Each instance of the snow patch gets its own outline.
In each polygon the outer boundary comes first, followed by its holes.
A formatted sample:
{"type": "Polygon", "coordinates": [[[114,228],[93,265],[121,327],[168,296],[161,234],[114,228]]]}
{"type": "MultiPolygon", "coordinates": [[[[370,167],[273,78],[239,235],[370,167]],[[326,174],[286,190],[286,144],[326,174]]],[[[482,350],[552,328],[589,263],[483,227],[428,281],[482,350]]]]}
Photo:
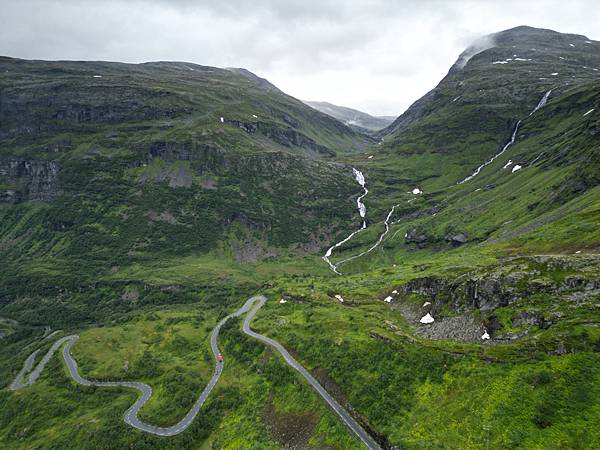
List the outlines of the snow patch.
{"type": "Polygon", "coordinates": [[[481,337],[482,340],[489,340],[490,338],[490,336],[487,330],[484,330],[484,334],[481,337]]]}
{"type": "Polygon", "coordinates": [[[224,123],[224,117],[220,117],[220,122],[223,123],[224,123]]]}
{"type": "Polygon", "coordinates": [[[420,323],[427,324],[433,323],[436,320],[431,316],[432,315],[428,313],[420,319],[420,323]]]}
{"type": "Polygon", "coordinates": [[[509,62],[504,60],[503,60],[501,61],[495,61],[491,63],[493,64],[506,64],[509,62]]]}
{"type": "Polygon", "coordinates": [[[373,157],[373,155],[369,155],[368,158],[368,159],[372,159],[373,157]]]}
{"type": "Polygon", "coordinates": [[[393,299],[393,297],[391,296],[387,296],[384,300],[384,302],[391,303],[391,302],[393,299]]]}
{"type": "Polygon", "coordinates": [[[427,301],[423,303],[422,307],[426,307],[432,304],[430,303],[432,302],[427,301]]]}
{"type": "Polygon", "coordinates": [[[254,118],[258,118],[258,116],[254,114],[252,114],[253,119],[254,118]]]}
{"type": "Polygon", "coordinates": [[[592,41],[585,41],[585,43],[590,44],[592,44],[592,41]]]}
{"type": "Polygon", "coordinates": [[[583,117],[584,117],[592,113],[595,109],[596,108],[594,108],[590,110],[583,115],[583,117]]]}
{"type": "Polygon", "coordinates": [[[397,295],[398,293],[398,291],[397,290],[393,290],[392,293],[393,294],[397,295]]]}
{"type": "Polygon", "coordinates": [[[579,250],[574,253],[576,254],[580,254],[581,252],[581,250],[579,250]]]}
{"type": "Polygon", "coordinates": [[[424,193],[418,188],[414,188],[412,191],[412,194],[416,195],[424,193]]]}
{"type": "Polygon", "coordinates": [[[503,167],[503,169],[505,169],[509,167],[509,166],[513,164],[512,160],[509,160],[503,167]]]}
{"type": "Polygon", "coordinates": [[[286,300],[282,298],[283,299],[280,299],[279,303],[282,304],[288,303],[287,302],[286,300]]]}
{"type": "Polygon", "coordinates": [[[102,78],[102,75],[93,75],[93,78],[102,78]]]}
{"type": "Polygon", "coordinates": [[[560,73],[554,72],[556,73],[552,73],[549,75],[553,76],[556,76],[560,73]]]}
{"type": "Polygon", "coordinates": [[[571,43],[569,44],[571,47],[575,47],[575,45],[571,43]]]}
{"type": "Polygon", "coordinates": [[[523,168],[522,167],[522,166],[517,164],[517,165],[514,166],[511,173],[513,173],[523,168]]]}
{"type": "Polygon", "coordinates": [[[339,302],[343,303],[344,301],[343,297],[341,295],[337,294],[336,293],[335,297],[339,302]]]}

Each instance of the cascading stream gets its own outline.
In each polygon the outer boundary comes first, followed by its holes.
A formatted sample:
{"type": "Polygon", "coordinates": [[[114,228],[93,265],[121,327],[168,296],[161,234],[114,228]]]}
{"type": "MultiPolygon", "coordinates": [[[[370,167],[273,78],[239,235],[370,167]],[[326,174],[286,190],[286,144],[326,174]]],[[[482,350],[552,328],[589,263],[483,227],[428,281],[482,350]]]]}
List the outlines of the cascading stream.
{"type": "Polygon", "coordinates": [[[332,271],[339,275],[342,275],[337,269],[337,265],[333,264],[330,259],[329,259],[334,249],[339,247],[350,240],[358,233],[367,227],[366,218],[366,207],[362,201],[364,197],[368,194],[368,190],[366,187],[366,182],[363,173],[359,170],[353,167],[353,173],[358,184],[363,188],[364,192],[362,195],[357,198],[357,206],[360,215],[363,220],[361,228],[353,232],[348,236],[346,238],[330,247],[322,258],[328,264],[332,271]]]}
{"type": "Polygon", "coordinates": [[[338,262],[335,267],[337,267],[342,264],[358,258],[363,256],[369,253],[379,246],[389,231],[389,221],[394,212],[395,208],[400,205],[394,205],[389,212],[386,217],[384,221],[384,226],[385,230],[379,237],[378,241],[367,250],[357,255],[350,257],[338,262]]]}
{"type": "Polygon", "coordinates": [[[548,90],[544,95],[537,105],[531,112],[528,117],[532,116],[532,115],[540,109],[546,104],[548,99],[551,94],[552,90],[548,90]]]}
{"type": "MultiPolygon", "coordinates": [[[[348,237],[329,248],[323,258],[336,274],[341,275],[338,269],[339,265],[361,257],[369,253],[379,246],[389,231],[389,221],[395,209],[398,205],[393,206],[389,212],[384,222],[385,229],[375,244],[365,251],[340,261],[335,265],[329,259],[334,249],[339,247],[349,240],[362,230],[366,228],[366,208],[362,200],[368,193],[365,183],[364,175],[358,170],[353,167],[353,172],[357,181],[363,188],[365,192],[357,200],[357,204],[360,214],[363,219],[362,228],[352,233],[348,237]]],[[[493,162],[511,147],[515,144],[518,131],[522,122],[519,119],[514,126],[510,139],[498,153],[481,165],[470,175],[455,185],[459,185],[469,181],[478,175],[482,169],[493,162]]],[[[550,90],[545,93],[536,106],[528,115],[529,118],[540,109],[545,106],[553,90],[550,90]]],[[[533,161],[537,161],[541,155],[533,161]]],[[[452,185],[444,189],[448,189],[452,185]]]]}
{"type": "MultiPolygon", "coordinates": [[[[516,140],[516,136],[521,123],[519,119],[514,127],[513,132],[509,141],[505,145],[500,152],[496,154],[491,158],[487,161],[481,165],[470,175],[458,183],[456,184],[462,184],[472,179],[479,174],[482,169],[493,162],[514,144],[516,140]]],[[[552,91],[553,90],[548,90],[540,100],[536,106],[530,113],[527,117],[531,116],[545,105],[552,91]]]]}
{"type": "Polygon", "coordinates": [[[515,143],[518,130],[522,120],[518,120],[514,127],[513,132],[509,141],[505,145],[500,152],[496,154],[491,158],[487,161],[481,165],[470,175],[458,183],[456,184],[462,184],[469,181],[479,174],[483,168],[490,164],[494,161],[500,156],[509,148],[515,143]]]}

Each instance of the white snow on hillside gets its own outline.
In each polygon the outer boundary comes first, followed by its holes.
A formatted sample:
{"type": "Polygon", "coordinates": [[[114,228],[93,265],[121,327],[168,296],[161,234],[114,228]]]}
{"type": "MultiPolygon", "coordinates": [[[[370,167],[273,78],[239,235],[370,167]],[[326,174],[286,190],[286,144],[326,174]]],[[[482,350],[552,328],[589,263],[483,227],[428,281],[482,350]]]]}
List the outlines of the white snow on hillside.
{"type": "Polygon", "coordinates": [[[420,323],[427,324],[433,323],[436,320],[430,315],[432,314],[428,313],[420,319],[420,323]]]}

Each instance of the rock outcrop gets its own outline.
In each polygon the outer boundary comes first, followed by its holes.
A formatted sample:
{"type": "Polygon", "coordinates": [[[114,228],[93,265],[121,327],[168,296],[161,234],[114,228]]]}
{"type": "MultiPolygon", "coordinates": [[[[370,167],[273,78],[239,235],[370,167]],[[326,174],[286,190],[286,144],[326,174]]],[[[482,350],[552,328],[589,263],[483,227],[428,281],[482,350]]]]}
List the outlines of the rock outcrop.
{"type": "Polygon", "coordinates": [[[267,138],[277,143],[286,147],[297,147],[304,148],[319,154],[330,156],[336,156],[335,151],[317,143],[313,140],[305,135],[291,128],[276,126],[275,124],[259,122],[243,122],[235,120],[228,120],[225,122],[240,128],[250,134],[259,132],[267,138]]]}
{"type": "Polygon", "coordinates": [[[41,200],[45,201],[52,200],[59,192],[59,181],[60,163],[53,161],[45,161],[20,158],[10,158],[12,159],[0,160],[0,180],[12,188],[0,190],[0,202],[11,203],[15,203],[26,200],[41,200]]]}

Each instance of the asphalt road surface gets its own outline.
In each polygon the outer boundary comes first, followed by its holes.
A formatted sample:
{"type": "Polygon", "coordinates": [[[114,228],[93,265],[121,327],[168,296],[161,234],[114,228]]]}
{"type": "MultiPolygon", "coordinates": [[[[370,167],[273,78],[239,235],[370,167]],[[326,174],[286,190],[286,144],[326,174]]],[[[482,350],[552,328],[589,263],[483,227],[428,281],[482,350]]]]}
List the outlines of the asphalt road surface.
{"type": "Polygon", "coordinates": [[[297,370],[325,401],[355,435],[370,449],[380,449],[380,446],[371,437],[352,417],[320,384],[308,371],[293,358],[281,344],[272,339],[254,332],[250,327],[250,323],[257,312],[264,304],[267,299],[263,296],[251,297],[248,302],[256,302],[255,306],[246,317],[243,324],[243,329],[244,333],[269,345],[275,349],[281,354],[288,365],[297,370]]]}
{"type": "Polygon", "coordinates": [[[124,414],[124,421],[135,428],[148,433],[163,436],[172,436],[183,432],[193,421],[216,384],[222,372],[224,363],[218,361],[219,350],[217,343],[220,330],[225,323],[232,317],[237,317],[249,311],[243,323],[243,331],[248,335],[269,345],[278,351],[283,357],[287,364],[299,372],[342,420],[353,433],[370,449],[380,450],[379,446],[368,434],[334,398],[330,395],[310,373],[293,358],[281,344],[272,339],[254,332],[250,327],[250,323],[257,312],[266,302],[266,297],[260,295],[249,298],[241,308],[221,320],[213,330],[210,337],[211,349],[216,362],[214,372],[209,382],[187,414],[177,423],[169,427],[159,427],[144,423],[138,417],[139,411],[152,395],[152,389],[148,384],[137,382],[113,381],[94,381],[83,378],[79,373],[77,363],[71,354],[71,348],[79,338],[78,334],[64,337],[56,341],[37,366],[32,370],[38,350],[34,351],[26,360],[23,367],[8,389],[14,390],[21,389],[34,383],[37,379],[55,352],[66,343],[62,351],[64,360],[71,376],[75,382],[85,386],[110,387],[122,387],[136,389],[142,394],[136,401],[124,414]]]}

